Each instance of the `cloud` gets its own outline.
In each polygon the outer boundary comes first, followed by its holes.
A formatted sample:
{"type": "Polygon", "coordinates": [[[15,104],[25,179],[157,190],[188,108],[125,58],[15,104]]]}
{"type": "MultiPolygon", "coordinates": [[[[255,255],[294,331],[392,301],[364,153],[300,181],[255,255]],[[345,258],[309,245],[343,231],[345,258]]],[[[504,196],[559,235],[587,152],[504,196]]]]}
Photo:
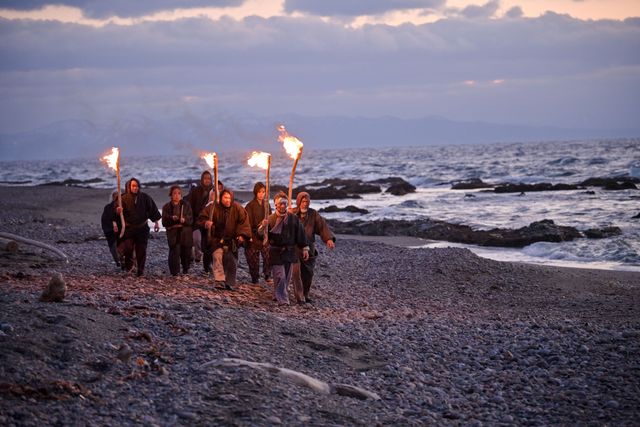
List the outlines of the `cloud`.
{"type": "Polygon", "coordinates": [[[347,0],[285,0],[284,10],[289,13],[298,12],[306,13],[311,15],[328,16],[358,16],[380,14],[388,12],[400,10],[430,8],[441,8],[446,2],[446,0],[347,0]]]}
{"type": "Polygon", "coordinates": [[[461,15],[471,19],[484,18],[489,18],[495,15],[500,6],[500,0],[492,0],[481,6],[475,5],[470,5],[461,10],[460,13],[461,15]]]}
{"type": "Polygon", "coordinates": [[[85,16],[98,19],[107,18],[115,16],[126,17],[138,17],[165,10],[172,10],[182,8],[211,7],[223,7],[238,6],[244,3],[246,0],[106,0],[0,0],[0,7],[3,8],[17,10],[30,10],[39,9],[48,5],[60,5],[78,8],[82,10],[85,16]]]}
{"type": "Polygon", "coordinates": [[[473,119],[559,125],[584,117],[617,125],[636,122],[640,103],[640,19],[585,21],[549,12],[541,17],[522,19],[483,19],[451,18],[424,25],[367,25],[354,29],[312,17],[247,18],[243,20],[199,18],[96,27],[50,21],[0,20],[0,131],[29,128],[56,119],[85,117],[96,118],[143,112],[155,117],[187,111],[202,114],[223,110],[259,113],[296,112],[301,114],[392,115],[407,117],[438,114],[455,119],[473,119]],[[620,107],[603,109],[608,93],[617,95],[620,107]],[[535,98],[535,104],[509,109],[518,102],[525,103],[535,98]],[[459,82],[476,81],[472,87],[459,82]],[[501,79],[504,84],[490,84],[501,79]]]}
{"type": "Polygon", "coordinates": [[[514,6],[508,10],[505,14],[506,17],[511,18],[519,18],[523,16],[523,11],[521,7],[519,6],[514,6]]]}

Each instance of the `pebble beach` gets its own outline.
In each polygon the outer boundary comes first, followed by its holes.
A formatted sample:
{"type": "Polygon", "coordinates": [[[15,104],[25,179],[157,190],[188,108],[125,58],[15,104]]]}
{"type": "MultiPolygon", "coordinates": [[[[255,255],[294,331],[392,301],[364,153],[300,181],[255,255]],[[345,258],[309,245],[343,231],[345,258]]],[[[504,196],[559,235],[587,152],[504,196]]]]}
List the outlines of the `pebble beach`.
{"type": "MultiPolygon", "coordinates": [[[[0,252],[0,424],[9,426],[72,425],[230,425],[234,426],[311,425],[535,425],[637,425],[640,415],[640,272],[574,269],[487,260],[461,248],[412,249],[400,239],[382,238],[365,241],[339,235],[334,252],[320,246],[311,304],[277,307],[267,284],[252,285],[242,250],[236,292],[215,290],[212,279],[201,275],[202,266],[193,266],[189,274],[173,278],[168,273],[165,233],[151,233],[145,277],[126,275],[114,266],[100,228],[99,218],[110,190],[53,186],[34,187],[0,187],[0,230],[53,245],[68,255],[68,264],[51,252],[21,244],[18,253],[0,252]],[[39,298],[54,273],[61,273],[67,287],[63,302],[42,302],[39,298]],[[301,380],[300,373],[318,382],[301,380]]],[[[146,189],[160,207],[168,200],[167,189],[146,189]]],[[[250,194],[235,195],[246,202],[250,194]]]]}

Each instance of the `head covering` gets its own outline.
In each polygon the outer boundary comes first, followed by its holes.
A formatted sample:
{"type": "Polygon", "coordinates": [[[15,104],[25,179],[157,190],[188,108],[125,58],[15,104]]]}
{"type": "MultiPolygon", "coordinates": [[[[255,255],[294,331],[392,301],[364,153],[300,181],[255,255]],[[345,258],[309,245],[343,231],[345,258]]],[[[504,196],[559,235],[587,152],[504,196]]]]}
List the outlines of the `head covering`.
{"type": "Polygon", "coordinates": [[[266,189],[265,185],[261,182],[256,182],[253,189],[254,198],[258,198],[257,197],[258,192],[262,189],[266,189]]]}
{"type": "MultiPolygon", "coordinates": [[[[234,195],[233,191],[227,188],[224,188],[220,193],[220,203],[221,205],[221,201],[224,194],[227,193],[230,195],[231,199],[231,204],[235,203],[234,202],[234,195]]],[[[213,190],[211,191],[214,193],[215,193],[213,190]]]]}
{"type": "Polygon", "coordinates": [[[208,188],[212,188],[212,184],[211,184],[207,186],[204,185],[204,177],[209,174],[210,180],[212,183],[211,173],[207,170],[206,170],[202,172],[200,179],[200,185],[205,188],[210,189],[208,188]]]}
{"type": "Polygon", "coordinates": [[[131,193],[131,185],[134,180],[137,184],[139,192],[140,192],[141,188],[141,186],[140,182],[137,178],[133,177],[127,181],[125,185],[126,187],[126,193],[131,193]]]}
{"type": "Polygon", "coordinates": [[[298,193],[296,199],[296,207],[300,207],[303,198],[304,198],[308,199],[310,203],[310,197],[309,193],[303,191],[303,192],[298,193]]]}

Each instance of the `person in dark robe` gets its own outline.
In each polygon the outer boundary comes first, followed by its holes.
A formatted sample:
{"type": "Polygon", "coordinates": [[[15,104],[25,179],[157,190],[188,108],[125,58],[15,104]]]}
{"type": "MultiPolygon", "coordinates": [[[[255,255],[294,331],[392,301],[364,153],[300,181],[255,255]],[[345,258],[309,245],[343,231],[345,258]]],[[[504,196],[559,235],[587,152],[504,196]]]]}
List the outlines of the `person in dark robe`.
{"type": "Polygon", "coordinates": [[[303,227],[296,215],[287,211],[288,199],[284,193],[280,192],[274,197],[275,207],[275,212],[264,220],[258,231],[262,235],[266,227],[268,232],[270,256],[270,260],[272,268],[272,275],[274,282],[274,299],[281,305],[289,305],[288,289],[291,278],[292,270],[291,266],[297,259],[296,247],[299,249],[303,260],[307,260],[309,256],[309,249],[303,227]]]}
{"type": "Polygon", "coordinates": [[[187,274],[191,260],[191,252],[193,244],[192,227],[193,221],[193,217],[190,204],[182,200],[182,194],[181,189],[178,185],[174,185],[170,189],[169,195],[171,200],[163,206],[162,213],[162,224],[165,228],[169,247],[168,261],[170,273],[175,277],[179,274],[181,265],[183,274],[187,274]]]}
{"type": "Polygon", "coordinates": [[[315,237],[317,234],[330,250],[335,249],[335,236],[331,231],[325,220],[316,210],[309,207],[310,203],[310,195],[306,192],[301,192],[297,194],[295,214],[300,221],[305,231],[305,235],[309,246],[309,258],[306,260],[302,260],[298,256],[298,262],[293,264],[292,276],[294,288],[294,294],[297,302],[303,304],[312,302],[310,295],[310,291],[314,273],[315,264],[318,253],[315,247],[315,237]]]}
{"type": "Polygon", "coordinates": [[[101,218],[101,224],[104,235],[107,241],[110,252],[117,267],[120,267],[120,257],[117,250],[117,240],[121,227],[121,221],[119,215],[116,216],[116,210],[118,193],[117,189],[111,193],[111,202],[104,206],[103,212],[101,218]]]}
{"type": "Polygon", "coordinates": [[[150,229],[146,222],[150,220],[154,222],[154,231],[158,232],[160,227],[159,222],[161,215],[153,199],[147,194],[140,191],[140,184],[139,180],[135,178],[131,178],[128,182],[127,191],[122,197],[122,208],[116,207],[116,215],[123,213],[125,222],[125,231],[123,236],[118,243],[118,251],[124,256],[124,265],[125,271],[132,271],[133,267],[133,256],[134,250],[137,263],[137,276],[143,276],[145,267],[147,247],[150,229]]]}
{"type": "Polygon", "coordinates": [[[262,254],[263,270],[264,279],[267,283],[272,282],[271,277],[271,267],[269,261],[269,249],[268,242],[265,243],[263,237],[258,235],[258,228],[262,222],[271,212],[271,207],[269,204],[265,185],[261,182],[257,182],[254,186],[253,190],[254,198],[245,206],[251,227],[251,238],[245,247],[245,254],[251,277],[252,283],[256,284],[259,283],[260,271],[260,257],[262,254]],[[267,215],[265,215],[265,207],[267,210],[267,215]]]}
{"type": "Polygon", "coordinates": [[[208,274],[211,270],[212,258],[203,255],[202,246],[202,241],[201,237],[204,230],[196,224],[198,216],[209,201],[210,193],[213,189],[211,172],[205,170],[201,175],[199,184],[191,189],[188,195],[185,197],[190,205],[193,216],[192,231],[194,254],[195,262],[199,262],[202,258],[204,272],[208,274]]]}
{"type": "Polygon", "coordinates": [[[220,203],[210,202],[199,214],[197,224],[206,230],[202,237],[203,241],[203,252],[211,255],[213,259],[214,286],[223,286],[228,290],[235,290],[238,255],[238,247],[251,238],[251,228],[246,210],[238,203],[234,201],[233,191],[225,188],[220,195],[220,203]]]}

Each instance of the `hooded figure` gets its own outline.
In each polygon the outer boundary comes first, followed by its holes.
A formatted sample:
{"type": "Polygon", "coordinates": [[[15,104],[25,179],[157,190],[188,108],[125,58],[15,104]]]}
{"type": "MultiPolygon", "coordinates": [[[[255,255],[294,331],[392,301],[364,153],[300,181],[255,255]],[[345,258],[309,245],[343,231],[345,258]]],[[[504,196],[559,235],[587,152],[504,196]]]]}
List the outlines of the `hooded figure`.
{"type": "Polygon", "coordinates": [[[181,189],[177,184],[170,188],[169,196],[171,200],[163,206],[162,213],[162,223],[166,230],[167,239],[169,247],[169,253],[168,260],[170,272],[174,277],[179,274],[181,264],[183,274],[188,273],[191,255],[191,250],[193,243],[192,229],[193,217],[190,204],[181,199],[181,189]]]}
{"type": "Polygon", "coordinates": [[[251,277],[252,283],[256,284],[259,282],[260,262],[260,256],[262,253],[263,265],[263,272],[265,281],[271,282],[271,268],[269,260],[269,252],[268,241],[265,245],[264,238],[258,235],[258,228],[265,218],[265,205],[269,214],[271,214],[271,207],[268,201],[268,195],[266,195],[266,186],[261,182],[257,182],[254,186],[253,192],[254,198],[245,207],[249,220],[251,228],[251,238],[245,247],[245,254],[251,277]]]}
{"type": "Polygon", "coordinates": [[[200,262],[201,258],[203,259],[204,272],[209,272],[211,268],[212,259],[207,256],[202,257],[202,242],[201,238],[203,230],[196,225],[197,217],[208,202],[210,193],[213,187],[212,182],[212,177],[210,172],[206,170],[202,172],[199,184],[191,189],[189,193],[185,198],[189,204],[193,215],[192,232],[194,258],[196,262],[200,262]]]}
{"type": "MultiPolygon", "coordinates": [[[[146,259],[146,252],[150,230],[147,224],[148,219],[154,222],[154,231],[159,231],[159,221],[161,216],[155,203],[149,195],[140,191],[140,184],[139,180],[135,178],[131,178],[127,184],[127,191],[122,197],[122,210],[125,222],[125,231],[123,236],[118,245],[118,250],[124,257],[124,269],[130,272],[133,268],[133,252],[135,251],[136,258],[138,266],[137,271],[138,276],[143,276],[146,259]]],[[[119,215],[120,209],[119,206],[116,210],[116,214],[119,215]]]]}
{"type": "Polygon", "coordinates": [[[101,219],[101,224],[103,232],[108,244],[110,252],[115,262],[117,267],[120,267],[120,258],[117,251],[117,237],[121,228],[121,221],[120,216],[116,214],[118,191],[116,190],[111,193],[111,201],[104,207],[101,219]]]}
{"type": "Polygon", "coordinates": [[[275,212],[268,217],[257,230],[262,234],[266,225],[268,229],[270,256],[270,260],[272,267],[272,275],[274,282],[274,297],[280,305],[288,305],[289,301],[287,288],[291,278],[291,265],[297,258],[296,247],[304,260],[308,259],[309,250],[303,228],[298,218],[287,210],[288,200],[285,194],[281,192],[274,197],[275,205],[275,212]]]}
{"type": "Polygon", "coordinates": [[[324,218],[315,210],[309,207],[310,203],[310,195],[306,192],[301,192],[297,194],[295,214],[300,221],[304,229],[306,238],[309,245],[309,258],[306,260],[300,260],[293,265],[293,270],[292,274],[294,287],[294,293],[298,303],[311,303],[310,290],[313,278],[315,263],[318,253],[315,247],[315,235],[319,235],[321,239],[329,249],[335,249],[335,237],[328,226],[324,218]]]}
{"type": "Polygon", "coordinates": [[[198,226],[205,230],[202,236],[203,252],[213,257],[214,289],[216,284],[224,284],[225,289],[232,290],[236,283],[238,247],[251,238],[251,228],[246,211],[240,204],[234,201],[233,191],[225,188],[220,195],[220,203],[211,202],[199,213],[197,221],[198,226]]]}

